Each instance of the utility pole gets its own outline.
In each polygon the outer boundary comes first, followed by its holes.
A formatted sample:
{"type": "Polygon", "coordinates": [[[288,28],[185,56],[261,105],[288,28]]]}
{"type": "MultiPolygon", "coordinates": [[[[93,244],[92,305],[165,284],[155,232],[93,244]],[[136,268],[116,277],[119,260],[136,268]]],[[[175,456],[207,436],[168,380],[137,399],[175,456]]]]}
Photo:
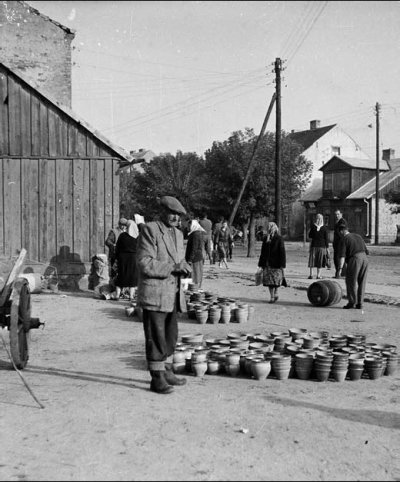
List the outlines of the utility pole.
{"type": "Polygon", "coordinates": [[[265,117],[261,130],[254,147],[251,158],[249,162],[248,169],[244,179],[242,185],[241,189],[229,219],[229,226],[233,226],[232,225],[234,219],[241,200],[243,194],[248,181],[250,177],[251,171],[253,167],[253,161],[259,143],[263,136],[273,107],[276,99],[276,94],[274,93],[271,99],[270,104],[265,117]]]}
{"type": "Polygon", "coordinates": [[[380,120],[379,116],[380,112],[380,104],[377,102],[375,106],[376,120],[376,172],[375,207],[375,245],[379,245],[379,183],[380,165],[379,134],[380,120]]]}
{"type": "Polygon", "coordinates": [[[276,84],[276,124],[275,145],[276,143],[275,152],[275,221],[279,228],[282,229],[281,222],[281,151],[281,82],[281,73],[282,63],[280,58],[276,58],[275,62],[276,84]]]}

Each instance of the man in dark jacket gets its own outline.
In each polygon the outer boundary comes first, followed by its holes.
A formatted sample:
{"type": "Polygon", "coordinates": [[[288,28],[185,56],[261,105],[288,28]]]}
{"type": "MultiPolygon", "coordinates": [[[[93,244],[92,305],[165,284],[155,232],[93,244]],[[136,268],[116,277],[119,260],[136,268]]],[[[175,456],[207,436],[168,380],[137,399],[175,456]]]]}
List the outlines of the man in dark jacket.
{"type": "Polygon", "coordinates": [[[346,286],[348,302],[343,308],[348,309],[354,308],[363,309],[363,304],[368,267],[368,260],[366,255],[369,254],[365,243],[362,237],[358,234],[349,232],[347,225],[341,225],[339,230],[342,237],[338,248],[339,262],[339,269],[341,270],[345,262],[347,263],[346,276],[346,286]]]}
{"type": "Polygon", "coordinates": [[[138,305],[143,311],[143,323],[145,338],[146,359],[151,376],[150,389],[156,393],[167,394],[173,392],[173,385],[182,385],[186,383],[186,379],[176,377],[172,370],[172,360],[178,336],[177,312],[186,312],[186,302],[181,282],[181,277],[190,277],[191,269],[185,259],[183,234],[179,228],[180,215],[186,213],[185,209],[176,198],[169,196],[164,196],[159,199],[160,207],[160,221],[149,222],[143,225],[138,238],[137,255],[138,278],[137,297],[138,305]]]}

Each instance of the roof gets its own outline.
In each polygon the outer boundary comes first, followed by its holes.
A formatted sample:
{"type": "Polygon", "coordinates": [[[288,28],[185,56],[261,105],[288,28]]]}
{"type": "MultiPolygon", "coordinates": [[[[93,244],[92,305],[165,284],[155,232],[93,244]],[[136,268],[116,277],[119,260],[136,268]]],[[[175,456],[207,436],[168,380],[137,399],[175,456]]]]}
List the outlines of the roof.
{"type": "MultiPolygon", "coordinates": [[[[389,161],[390,166],[390,170],[385,172],[381,172],[379,176],[379,188],[380,190],[384,188],[391,182],[395,179],[400,176],[400,158],[393,159],[389,161]]],[[[376,192],[376,178],[374,177],[348,196],[346,199],[368,199],[374,196],[376,192]]]]}
{"type": "MultiPolygon", "coordinates": [[[[376,170],[376,161],[372,159],[368,158],[363,159],[346,157],[334,155],[331,159],[324,164],[319,170],[324,171],[329,163],[334,160],[338,159],[346,164],[351,168],[372,169],[376,170]]],[[[386,160],[381,160],[379,167],[380,171],[386,171],[390,169],[388,164],[386,160]]]]}
{"type": "Polygon", "coordinates": [[[287,136],[292,140],[303,146],[304,150],[306,150],[316,142],[320,138],[336,126],[336,124],[309,130],[294,132],[291,133],[287,136]]]}
{"type": "Polygon", "coordinates": [[[22,0],[18,0],[18,1],[22,6],[28,8],[30,13],[31,12],[54,24],[66,32],[66,33],[74,35],[76,31],[65,26],[58,22],[43,14],[39,11],[30,5],[29,3],[22,0]]]}
{"type": "Polygon", "coordinates": [[[19,79],[30,88],[35,90],[39,95],[43,97],[66,115],[92,134],[96,138],[111,149],[117,156],[126,160],[130,160],[130,154],[124,149],[114,144],[98,131],[81,118],[68,107],[55,100],[50,94],[46,93],[40,88],[36,84],[33,80],[26,77],[18,71],[18,73],[2,62],[0,62],[0,66],[3,66],[6,70],[19,79]]]}
{"type": "Polygon", "coordinates": [[[317,201],[322,197],[323,179],[321,178],[314,178],[311,184],[306,190],[303,195],[300,199],[300,201],[305,202],[305,201],[310,202],[317,201]]]}

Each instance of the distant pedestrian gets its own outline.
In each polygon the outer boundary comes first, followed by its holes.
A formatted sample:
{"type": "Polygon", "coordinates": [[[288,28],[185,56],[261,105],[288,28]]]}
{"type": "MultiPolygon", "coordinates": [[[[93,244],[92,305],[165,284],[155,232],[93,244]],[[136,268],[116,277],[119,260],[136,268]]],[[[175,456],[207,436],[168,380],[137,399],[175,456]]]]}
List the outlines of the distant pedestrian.
{"type": "Polygon", "coordinates": [[[338,250],[339,260],[339,271],[343,268],[345,261],[347,264],[345,279],[348,302],[343,308],[348,309],[354,308],[363,309],[363,305],[368,268],[368,260],[367,256],[369,253],[368,249],[362,237],[355,233],[350,233],[347,225],[342,223],[339,230],[341,238],[338,250]]]}
{"type": "Polygon", "coordinates": [[[204,241],[204,237],[205,231],[196,219],[192,219],[189,224],[190,228],[187,241],[185,257],[186,261],[192,266],[192,281],[200,288],[201,288],[203,277],[203,269],[205,256],[204,241]]]}
{"type": "Polygon", "coordinates": [[[284,270],[286,267],[286,252],[284,242],[282,237],[279,233],[279,229],[275,222],[269,222],[266,235],[262,243],[261,252],[257,266],[263,269],[263,286],[268,286],[270,294],[270,299],[269,303],[274,303],[279,299],[278,292],[279,287],[281,286],[284,278],[284,270]]]}
{"type": "Polygon", "coordinates": [[[204,229],[204,233],[203,237],[204,247],[205,253],[208,258],[210,262],[211,265],[212,263],[212,227],[212,221],[208,218],[206,213],[202,212],[200,216],[199,222],[200,226],[204,229]]]}
{"type": "Polygon", "coordinates": [[[110,278],[114,278],[116,275],[116,271],[114,267],[114,264],[116,260],[115,250],[117,241],[120,234],[126,230],[127,219],[122,217],[119,220],[117,227],[111,229],[109,232],[105,241],[105,245],[108,249],[108,262],[110,278]]]}
{"type": "Polygon", "coordinates": [[[128,288],[130,301],[134,299],[138,279],[137,274],[136,260],[137,244],[137,240],[139,233],[137,225],[133,220],[128,220],[126,226],[127,230],[119,235],[116,246],[117,274],[115,280],[115,284],[116,288],[112,298],[118,300],[120,299],[123,288],[128,288]]]}
{"type": "Polygon", "coordinates": [[[321,268],[327,267],[327,255],[329,246],[328,235],[328,231],[324,223],[323,215],[317,213],[315,223],[311,227],[308,235],[311,240],[310,244],[308,266],[310,270],[309,279],[313,278],[312,272],[313,268],[316,268],[316,278],[321,280],[321,268]]]}
{"type": "Polygon", "coordinates": [[[223,220],[221,226],[215,234],[214,240],[214,244],[216,244],[218,253],[219,263],[219,267],[221,267],[221,262],[228,270],[227,258],[229,250],[229,244],[232,240],[231,232],[228,226],[228,222],[225,220],[223,220]]]}
{"type": "MultiPolygon", "coordinates": [[[[347,221],[344,219],[340,209],[336,209],[334,214],[335,214],[334,236],[332,245],[333,249],[334,264],[335,268],[335,273],[334,278],[340,278],[339,259],[339,252],[338,250],[341,238],[340,227],[347,225],[347,221]]],[[[345,272],[345,264],[342,271],[345,272]]]]}

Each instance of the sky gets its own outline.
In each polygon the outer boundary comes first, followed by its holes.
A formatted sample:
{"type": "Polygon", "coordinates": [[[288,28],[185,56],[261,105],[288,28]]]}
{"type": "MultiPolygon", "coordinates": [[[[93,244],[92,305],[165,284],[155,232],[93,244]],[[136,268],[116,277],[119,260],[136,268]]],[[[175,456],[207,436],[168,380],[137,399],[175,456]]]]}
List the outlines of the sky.
{"type": "MultiPolygon", "coordinates": [[[[276,88],[274,66],[275,59],[282,59],[281,109],[283,130],[287,132],[309,129],[311,120],[320,120],[320,126],[337,124],[358,143],[372,159],[376,157],[376,104],[379,103],[380,149],[392,148],[400,158],[400,1],[85,1],[31,1],[26,2],[46,15],[75,31],[75,38],[72,43],[72,110],[116,144],[127,150],[149,149],[157,153],[196,152],[201,155],[212,146],[213,141],[224,141],[235,131],[251,128],[259,135],[269,105],[276,88]]],[[[267,131],[275,132],[275,107],[267,125],[267,131]]]]}

